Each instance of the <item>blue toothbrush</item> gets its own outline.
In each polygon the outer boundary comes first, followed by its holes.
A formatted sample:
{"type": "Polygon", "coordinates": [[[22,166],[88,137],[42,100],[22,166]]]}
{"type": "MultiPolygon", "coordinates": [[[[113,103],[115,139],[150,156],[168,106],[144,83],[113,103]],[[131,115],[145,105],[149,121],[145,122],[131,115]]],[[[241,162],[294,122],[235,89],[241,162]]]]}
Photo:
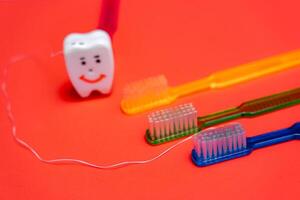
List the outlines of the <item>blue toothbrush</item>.
{"type": "Polygon", "coordinates": [[[288,128],[275,131],[267,133],[252,137],[247,137],[243,128],[240,123],[236,123],[227,125],[220,127],[207,129],[199,133],[194,136],[194,147],[192,151],[192,160],[195,165],[202,167],[244,156],[249,155],[253,150],[284,142],[296,139],[300,139],[300,122],[299,122],[288,128]]]}

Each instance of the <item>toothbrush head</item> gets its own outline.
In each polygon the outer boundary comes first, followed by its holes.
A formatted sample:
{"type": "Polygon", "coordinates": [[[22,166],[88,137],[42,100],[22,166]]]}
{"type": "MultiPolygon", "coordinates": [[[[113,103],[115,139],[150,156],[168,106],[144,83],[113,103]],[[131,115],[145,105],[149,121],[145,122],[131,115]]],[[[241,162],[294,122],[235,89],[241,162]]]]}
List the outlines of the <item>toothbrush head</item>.
{"type": "Polygon", "coordinates": [[[245,131],[242,126],[238,122],[233,124],[227,124],[227,125],[215,128],[210,128],[200,132],[194,136],[194,148],[192,152],[192,159],[194,163],[198,166],[205,166],[231,159],[236,158],[247,155],[251,152],[247,146],[247,141],[245,131]]]}
{"type": "Polygon", "coordinates": [[[149,114],[148,118],[149,122],[149,128],[146,133],[146,138],[147,142],[154,145],[158,144],[188,135],[193,134],[198,132],[197,119],[197,111],[195,107],[190,103],[186,104],[180,105],[170,108],[157,111],[149,114]]]}
{"type": "Polygon", "coordinates": [[[169,104],[177,98],[173,95],[172,95],[168,86],[167,79],[162,75],[158,75],[160,76],[151,77],[128,84],[124,89],[124,94],[123,98],[121,102],[121,108],[124,113],[128,114],[132,114],[139,113],[144,111],[149,110],[155,107],[169,104]]]}

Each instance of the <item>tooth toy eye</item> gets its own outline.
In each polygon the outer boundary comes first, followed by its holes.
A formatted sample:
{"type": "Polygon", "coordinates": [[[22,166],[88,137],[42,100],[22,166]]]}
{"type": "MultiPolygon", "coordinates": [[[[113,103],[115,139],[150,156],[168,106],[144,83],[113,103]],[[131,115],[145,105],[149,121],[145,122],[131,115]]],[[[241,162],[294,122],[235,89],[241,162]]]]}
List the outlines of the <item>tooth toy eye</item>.
{"type": "Polygon", "coordinates": [[[81,62],[82,65],[86,65],[85,57],[82,57],[80,58],[81,62]]]}
{"type": "Polygon", "coordinates": [[[99,55],[95,55],[94,57],[96,60],[95,59],[96,63],[101,63],[100,56],[99,55]]]}

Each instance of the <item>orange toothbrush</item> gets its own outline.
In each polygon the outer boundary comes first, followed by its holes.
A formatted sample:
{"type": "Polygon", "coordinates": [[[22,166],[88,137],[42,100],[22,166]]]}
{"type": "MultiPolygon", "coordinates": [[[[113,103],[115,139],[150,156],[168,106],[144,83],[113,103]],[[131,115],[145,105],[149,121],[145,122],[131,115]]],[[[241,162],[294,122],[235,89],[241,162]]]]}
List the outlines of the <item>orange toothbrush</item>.
{"type": "Polygon", "coordinates": [[[210,89],[221,88],[229,86],[264,76],[273,73],[283,71],[283,70],[298,66],[300,63],[300,50],[270,57],[245,64],[212,74],[208,77],[178,86],[174,87],[169,87],[166,78],[162,75],[141,80],[127,85],[124,90],[124,97],[121,103],[121,107],[124,113],[129,114],[134,114],[149,110],[160,106],[169,104],[178,98],[187,95],[204,90],[210,89]]]}

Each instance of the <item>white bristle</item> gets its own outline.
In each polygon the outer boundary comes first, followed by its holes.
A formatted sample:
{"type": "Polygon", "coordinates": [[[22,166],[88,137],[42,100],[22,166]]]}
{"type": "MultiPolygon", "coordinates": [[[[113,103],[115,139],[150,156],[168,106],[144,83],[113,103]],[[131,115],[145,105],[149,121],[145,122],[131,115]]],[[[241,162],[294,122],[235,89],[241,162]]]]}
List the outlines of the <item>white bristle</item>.
{"type": "Polygon", "coordinates": [[[232,153],[240,151],[246,148],[246,139],[245,132],[241,125],[237,123],[233,124],[229,124],[221,127],[214,128],[210,128],[200,132],[194,136],[194,148],[196,152],[198,157],[204,160],[212,159],[216,158],[232,153]]]}
{"type": "Polygon", "coordinates": [[[168,137],[173,135],[182,133],[184,131],[190,130],[196,127],[197,127],[197,111],[195,107],[190,103],[189,104],[185,104],[170,108],[154,112],[149,114],[148,118],[149,120],[149,130],[151,139],[158,139],[168,137]]]}

